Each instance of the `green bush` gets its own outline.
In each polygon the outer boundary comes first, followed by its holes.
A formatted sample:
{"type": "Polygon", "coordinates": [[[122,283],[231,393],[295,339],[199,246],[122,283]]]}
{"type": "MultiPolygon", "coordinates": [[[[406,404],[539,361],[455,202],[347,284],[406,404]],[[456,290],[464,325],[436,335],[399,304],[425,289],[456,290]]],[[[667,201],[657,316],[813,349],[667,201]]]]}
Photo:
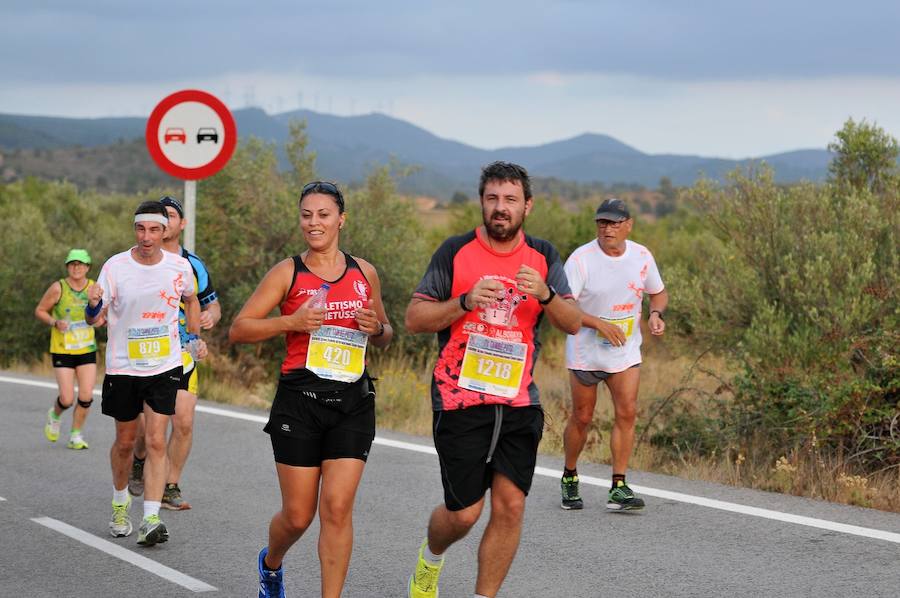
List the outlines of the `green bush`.
{"type": "MultiPolygon", "coordinates": [[[[880,194],[836,184],[821,186],[803,184],[785,188],[776,186],[770,170],[735,174],[727,188],[704,182],[688,191],[688,198],[707,224],[707,231],[694,237],[693,252],[680,255],[666,277],[675,313],[679,314],[680,328],[702,347],[710,347],[736,358],[742,370],[733,381],[734,400],[723,414],[720,441],[738,443],[762,431],[776,451],[815,441],[868,468],[900,465],[900,436],[897,429],[898,397],[898,278],[900,267],[896,234],[900,229],[899,188],[895,185],[880,194]]],[[[682,425],[685,436],[694,436],[692,425],[682,425]]]]}

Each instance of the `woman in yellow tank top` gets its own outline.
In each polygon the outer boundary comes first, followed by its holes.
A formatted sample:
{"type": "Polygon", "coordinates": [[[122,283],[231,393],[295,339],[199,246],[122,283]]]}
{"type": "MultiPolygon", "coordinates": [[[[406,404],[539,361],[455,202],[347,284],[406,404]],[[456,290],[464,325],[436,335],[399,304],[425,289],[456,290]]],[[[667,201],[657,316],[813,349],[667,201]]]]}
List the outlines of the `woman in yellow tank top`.
{"type": "Polygon", "coordinates": [[[75,380],[78,380],[78,404],[75,409],[68,448],[77,450],[89,448],[82,435],[82,429],[92,402],[92,397],[96,376],[96,343],[93,326],[86,324],[84,310],[88,300],[87,291],[94,281],[87,278],[91,263],[90,255],[83,249],[72,249],[66,259],[67,277],[53,282],[44,294],[35,310],[36,318],[51,327],[50,351],[59,391],[56,401],[48,412],[44,432],[49,441],[56,442],[59,435],[61,414],[75,402],[75,380]]]}

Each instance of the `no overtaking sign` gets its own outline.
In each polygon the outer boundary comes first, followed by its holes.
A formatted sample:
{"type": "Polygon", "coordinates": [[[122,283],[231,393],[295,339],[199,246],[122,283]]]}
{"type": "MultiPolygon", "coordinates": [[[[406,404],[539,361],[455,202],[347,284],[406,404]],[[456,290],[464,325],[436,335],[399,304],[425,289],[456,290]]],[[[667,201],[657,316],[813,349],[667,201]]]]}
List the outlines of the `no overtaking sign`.
{"type": "Polygon", "coordinates": [[[163,99],[152,112],[146,127],[146,141],[149,152],[159,167],[172,176],[189,181],[210,177],[224,167],[233,154],[237,140],[237,132],[234,120],[228,108],[215,96],[201,90],[184,90],[172,94],[163,99]]]}

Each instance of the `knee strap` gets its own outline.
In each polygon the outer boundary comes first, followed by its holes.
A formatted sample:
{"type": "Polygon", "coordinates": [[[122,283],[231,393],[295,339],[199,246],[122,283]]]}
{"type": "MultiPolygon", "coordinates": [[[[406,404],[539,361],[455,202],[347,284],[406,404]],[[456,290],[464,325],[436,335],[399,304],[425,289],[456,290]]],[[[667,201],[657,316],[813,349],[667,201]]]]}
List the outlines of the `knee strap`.
{"type": "Polygon", "coordinates": [[[93,400],[94,399],[91,399],[87,401],[83,401],[79,399],[78,400],[78,405],[84,409],[89,409],[92,404],[93,400]]]}
{"type": "Polygon", "coordinates": [[[60,397],[58,396],[56,401],[57,405],[61,411],[64,411],[68,409],[72,405],[63,405],[60,400],[60,397]]]}

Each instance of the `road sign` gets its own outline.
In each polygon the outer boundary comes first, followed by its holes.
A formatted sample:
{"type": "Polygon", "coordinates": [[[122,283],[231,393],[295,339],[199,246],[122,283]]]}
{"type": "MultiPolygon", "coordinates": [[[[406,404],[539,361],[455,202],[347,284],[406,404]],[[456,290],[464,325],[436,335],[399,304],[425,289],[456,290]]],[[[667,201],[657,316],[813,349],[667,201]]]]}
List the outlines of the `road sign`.
{"type": "Polygon", "coordinates": [[[237,131],[233,117],[227,107],[213,95],[199,90],[183,90],[167,96],[154,109],[147,123],[145,137],[149,152],[159,167],[172,176],[189,181],[193,181],[211,176],[220,170],[232,156],[237,140],[237,131]]]}

